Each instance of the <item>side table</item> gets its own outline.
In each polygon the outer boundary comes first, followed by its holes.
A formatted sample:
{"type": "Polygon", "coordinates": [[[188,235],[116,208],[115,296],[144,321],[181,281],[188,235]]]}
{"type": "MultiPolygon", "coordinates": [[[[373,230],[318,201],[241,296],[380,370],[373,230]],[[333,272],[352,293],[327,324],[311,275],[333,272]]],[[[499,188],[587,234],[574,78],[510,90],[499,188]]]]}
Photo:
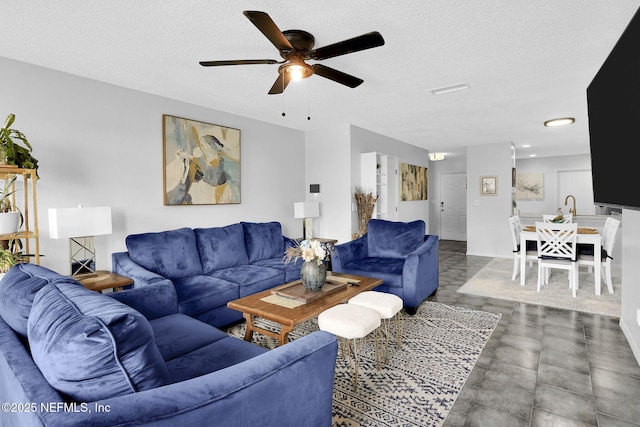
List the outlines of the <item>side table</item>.
{"type": "Polygon", "coordinates": [[[133,284],[133,280],[127,277],[105,270],[101,270],[91,273],[80,274],[72,277],[83,285],[85,288],[102,293],[103,290],[108,289],[112,289],[115,291],[121,291],[124,286],[133,284]]]}

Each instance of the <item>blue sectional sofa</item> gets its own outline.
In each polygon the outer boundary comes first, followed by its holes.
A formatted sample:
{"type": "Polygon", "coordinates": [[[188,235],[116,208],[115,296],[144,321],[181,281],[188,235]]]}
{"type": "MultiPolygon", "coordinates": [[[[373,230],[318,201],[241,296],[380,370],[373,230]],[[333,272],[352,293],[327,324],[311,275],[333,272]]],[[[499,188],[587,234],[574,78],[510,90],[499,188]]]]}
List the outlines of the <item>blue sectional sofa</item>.
{"type": "Polygon", "coordinates": [[[408,222],[397,222],[378,219],[371,219],[368,224],[368,232],[358,239],[335,246],[335,252],[332,256],[332,271],[378,278],[384,280],[383,284],[374,289],[394,294],[402,298],[405,311],[410,314],[415,314],[417,308],[427,297],[436,292],[439,285],[439,237],[435,235],[425,235],[426,226],[423,220],[408,222]]]}
{"type": "Polygon", "coordinates": [[[277,222],[254,223],[243,222],[222,227],[204,228],[184,228],[161,232],[129,235],[126,239],[127,252],[112,253],[112,271],[134,279],[134,289],[160,283],[168,283],[175,287],[179,312],[218,327],[224,326],[242,319],[240,312],[227,308],[227,302],[299,279],[302,260],[290,263],[282,262],[286,247],[296,245],[294,240],[283,236],[281,224],[277,222]]]}
{"type": "Polygon", "coordinates": [[[11,269],[0,282],[0,401],[3,405],[0,417],[0,426],[181,426],[185,425],[254,426],[329,426],[331,422],[333,383],[337,346],[336,337],[325,332],[318,331],[270,351],[226,334],[221,330],[179,312],[180,305],[175,288],[168,280],[158,280],[145,286],[104,295],[88,290],[72,279],[37,265],[19,264],[11,269]]]}

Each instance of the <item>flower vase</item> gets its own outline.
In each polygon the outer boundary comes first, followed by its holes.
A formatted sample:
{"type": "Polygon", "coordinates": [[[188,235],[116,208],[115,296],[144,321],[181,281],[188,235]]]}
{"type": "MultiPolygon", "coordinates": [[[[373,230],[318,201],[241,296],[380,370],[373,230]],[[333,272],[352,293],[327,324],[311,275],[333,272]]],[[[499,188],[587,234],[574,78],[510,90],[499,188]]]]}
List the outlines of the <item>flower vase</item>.
{"type": "Polygon", "coordinates": [[[325,263],[318,264],[317,261],[305,261],[302,265],[300,273],[302,283],[305,289],[312,291],[320,290],[323,286],[325,282],[327,269],[325,263]]]}

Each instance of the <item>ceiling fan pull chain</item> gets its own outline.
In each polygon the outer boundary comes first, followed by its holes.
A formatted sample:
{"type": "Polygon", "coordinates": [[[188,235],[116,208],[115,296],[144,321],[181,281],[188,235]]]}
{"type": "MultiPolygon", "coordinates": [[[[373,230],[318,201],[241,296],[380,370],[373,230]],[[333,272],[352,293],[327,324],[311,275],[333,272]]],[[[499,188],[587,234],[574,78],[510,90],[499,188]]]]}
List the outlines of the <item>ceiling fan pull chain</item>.
{"type": "Polygon", "coordinates": [[[307,119],[308,121],[311,120],[310,113],[310,105],[309,86],[309,81],[310,80],[306,79],[307,99],[308,97],[307,102],[307,108],[308,112],[307,119]]]}
{"type": "Polygon", "coordinates": [[[282,116],[284,117],[286,116],[285,111],[284,96],[285,82],[284,73],[283,71],[282,78],[282,116]]]}

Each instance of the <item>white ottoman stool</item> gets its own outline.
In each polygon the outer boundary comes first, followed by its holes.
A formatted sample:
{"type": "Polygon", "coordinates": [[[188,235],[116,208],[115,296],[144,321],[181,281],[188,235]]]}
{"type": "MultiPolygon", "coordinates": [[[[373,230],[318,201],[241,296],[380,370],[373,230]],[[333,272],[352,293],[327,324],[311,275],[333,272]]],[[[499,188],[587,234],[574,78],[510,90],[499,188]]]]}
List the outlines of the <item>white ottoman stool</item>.
{"type": "MultiPolygon", "coordinates": [[[[359,365],[358,346],[358,340],[361,340],[373,332],[377,331],[381,323],[381,319],[377,311],[363,306],[347,304],[340,304],[326,310],[319,314],[318,319],[318,326],[320,330],[329,332],[341,338],[342,357],[344,357],[344,343],[352,350],[354,360],[354,372],[353,377],[354,391],[357,390],[358,369],[359,365]]],[[[378,356],[377,339],[374,339],[376,356],[376,361],[378,361],[378,356]]]]}
{"type": "Polygon", "coordinates": [[[403,306],[403,302],[401,298],[396,295],[388,293],[376,291],[365,291],[351,298],[347,303],[367,307],[373,309],[378,312],[382,320],[384,327],[384,331],[386,343],[385,348],[385,362],[388,362],[389,336],[389,326],[392,321],[395,325],[397,345],[398,349],[401,349],[402,333],[402,327],[401,320],[398,314],[401,310],[403,306]]]}

